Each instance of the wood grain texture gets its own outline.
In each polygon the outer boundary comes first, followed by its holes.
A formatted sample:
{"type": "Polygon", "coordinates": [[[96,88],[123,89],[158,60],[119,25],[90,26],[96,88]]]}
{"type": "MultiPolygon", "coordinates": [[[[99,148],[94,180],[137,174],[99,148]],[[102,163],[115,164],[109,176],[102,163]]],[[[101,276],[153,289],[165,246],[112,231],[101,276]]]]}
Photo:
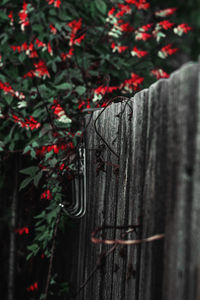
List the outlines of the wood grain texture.
{"type": "MultiPolygon", "coordinates": [[[[135,246],[117,246],[115,251],[106,258],[105,262],[93,275],[86,286],[80,292],[75,299],[80,300],[185,300],[200,300],[200,146],[200,92],[199,63],[189,63],[171,75],[169,79],[160,80],[147,89],[141,91],[128,101],[110,105],[104,112],[94,111],[86,136],[87,158],[87,212],[85,217],[80,221],[78,234],[73,238],[76,246],[74,253],[77,268],[72,268],[71,283],[77,290],[94,269],[101,253],[107,251],[112,246],[104,245],[96,245],[90,242],[91,233],[99,226],[108,225],[126,225],[137,224],[141,225],[137,233],[130,233],[128,239],[145,238],[160,233],[166,233],[165,239],[135,246]],[[106,147],[94,129],[94,122],[101,112],[101,115],[96,122],[97,130],[115,152],[119,155],[119,159],[106,147]],[[99,149],[102,149],[101,154],[104,164],[103,171],[98,171],[98,161],[99,149]]],[[[103,234],[103,238],[121,238],[119,230],[107,230],[103,234]]]]}

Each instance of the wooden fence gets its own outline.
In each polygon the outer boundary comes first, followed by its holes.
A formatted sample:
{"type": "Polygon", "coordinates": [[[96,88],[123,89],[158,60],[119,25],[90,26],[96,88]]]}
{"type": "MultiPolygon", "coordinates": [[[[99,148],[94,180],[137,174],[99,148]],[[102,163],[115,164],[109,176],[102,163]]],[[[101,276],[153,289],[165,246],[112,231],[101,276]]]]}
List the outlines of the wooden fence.
{"type": "Polygon", "coordinates": [[[77,226],[77,230],[73,237],[73,253],[71,261],[71,284],[74,290],[78,292],[74,299],[85,300],[200,300],[200,294],[200,84],[199,71],[200,65],[196,63],[190,63],[185,65],[179,70],[173,73],[169,79],[160,80],[146,89],[138,93],[130,100],[111,105],[102,112],[98,111],[94,113],[87,131],[87,213],[77,226]],[[117,245],[115,249],[111,249],[114,245],[95,244],[91,242],[91,233],[98,227],[107,225],[118,226],[140,224],[137,230],[124,237],[123,233],[127,230],[104,229],[101,239],[143,239],[158,234],[165,233],[164,239],[138,245],[117,245]],[[106,146],[102,138],[106,141],[112,151],[106,146]]]}

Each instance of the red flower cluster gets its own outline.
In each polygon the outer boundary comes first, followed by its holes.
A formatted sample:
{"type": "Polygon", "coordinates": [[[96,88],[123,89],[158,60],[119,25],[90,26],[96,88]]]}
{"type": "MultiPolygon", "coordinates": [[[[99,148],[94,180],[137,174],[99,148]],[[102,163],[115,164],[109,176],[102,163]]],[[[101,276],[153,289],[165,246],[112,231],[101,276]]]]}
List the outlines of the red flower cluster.
{"type": "Polygon", "coordinates": [[[144,81],[144,77],[140,77],[140,76],[134,73],[131,73],[131,78],[124,81],[125,82],[120,85],[120,88],[124,88],[126,90],[130,92],[135,91],[137,91],[139,87],[140,84],[144,81]]]}
{"type": "Polygon", "coordinates": [[[51,106],[51,108],[56,116],[59,118],[63,116],[64,114],[65,116],[65,112],[61,106],[58,102],[58,101],[54,99],[54,105],[51,106]]]}
{"type": "Polygon", "coordinates": [[[120,10],[116,13],[115,17],[117,18],[121,17],[125,14],[131,14],[131,10],[132,11],[130,6],[129,5],[119,4],[118,3],[118,7],[120,10]]]}
{"type": "Polygon", "coordinates": [[[51,200],[52,199],[52,195],[50,190],[48,189],[42,193],[40,198],[43,199],[51,200]]]}
{"type": "Polygon", "coordinates": [[[139,58],[146,56],[148,53],[147,51],[140,50],[135,46],[131,52],[132,57],[133,56],[137,56],[139,58]]]}
{"type": "Polygon", "coordinates": [[[137,9],[141,10],[141,9],[145,10],[149,8],[150,6],[149,2],[148,4],[146,0],[125,0],[125,2],[127,2],[129,4],[134,4],[137,8],[137,9]]]}
{"type": "Polygon", "coordinates": [[[12,117],[13,115],[14,122],[19,124],[23,129],[24,127],[28,129],[29,127],[32,130],[37,129],[42,125],[38,122],[37,122],[31,115],[29,119],[25,118],[25,122],[23,121],[17,116],[13,114],[12,117]]]}
{"type": "Polygon", "coordinates": [[[151,74],[153,75],[158,79],[164,78],[168,78],[169,77],[169,73],[168,75],[163,69],[153,69],[155,70],[151,70],[151,74]]]}
{"type": "Polygon", "coordinates": [[[45,78],[46,76],[50,78],[50,74],[49,74],[48,70],[44,61],[40,60],[38,63],[34,63],[35,69],[30,71],[24,75],[24,78],[30,77],[30,78],[34,77],[38,76],[36,77],[41,77],[45,78]]]}
{"type": "Polygon", "coordinates": [[[82,41],[85,37],[86,34],[83,34],[77,38],[77,32],[81,29],[82,25],[82,19],[77,20],[79,21],[74,20],[68,23],[67,25],[71,28],[70,39],[69,44],[70,48],[68,52],[69,53],[61,53],[61,57],[64,62],[67,58],[71,58],[73,56],[74,52],[73,44],[74,45],[80,45],[82,41]]]}
{"type": "Polygon", "coordinates": [[[4,83],[0,81],[0,89],[4,91],[5,94],[9,94],[8,93],[14,96],[15,94],[15,93],[13,89],[9,84],[10,83],[5,82],[7,83],[4,83]]]}
{"type": "Polygon", "coordinates": [[[60,150],[64,151],[65,150],[74,149],[74,144],[73,146],[72,142],[68,142],[67,144],[63,144],[57,145],[55,144],[47,146],[42,146],[42,148],[41,149],[37,149],[36,151],[36,155],[44,155],[48,152],[52,151],[53,150],[55,154],[58,154],[60,150]]]}
{"type": "Polygon", "coordinates": [[[20,99],[20,100],[25,99],[25,97],[23,93],[22,92],[14,91],[14,89],[8,84],[10,83],[5,82],[7,83],[4,83],[0,81],[0,89],[3,90],[5,94],[11,94],[11,95],[16,97],[20,99]]]}
{"type": "Polygon", "coordinates": [[[82,19],[77,20],[79,21],[74,20],[69,23],[68,24],[68,25],[71,29],[70,40],[69,45],[70,47],[74,45],[75,44],[80,44],[80,42],[84,39],[85,35],[84,33],[80,38],[76,39],[76,35],[79,29],[80,30],[82,26],[82,19]]]}
{"type": "Polygon", "coordinates": [[[47,0],[49,5],[53,4],[55,8],[56,7],[59,8],[61,4],[61,0],[47,0]]]}
{"type": "Polygon", "coordinates": [[[27,288],[26,289],[28,292],[36,290],[38,290],[38,283],[36,282],[34,283],[27,288]]]}
{"type": "Polygon", "coordinates": [[[29,228],[27,227],[21,227],[23,228],[19,228],[14,231],[20,235],[25,234],[23,233],[28,234],[29,234],[29,228]]]}
{"type": "Polygon", "coordinates": [[[19,12],[18,16],[19,14],[19,19],[20,19],[19,23],[21,24],[21,30],[24,31],[26,26],[30,25],[28,17],[27,8],[27,3],[24,1],[22,8],[23,9],[19,12]]]}
{"type": "Polygon", "coordinates": [[[135,29],[128,23],[123,23],[123,20],[119,20],[116,25],[118,29],[119,27],[120,31],[125,32],[131,32],[135,29]],[[119,24],[122,23],[124,24],[119,24]]]}
{"type": "Polygon", "coordinates": [[[36,41],[36,46],[37,44],[38,48],[42,47],[44,50],[47,49],[50,55],[53,55],[53,53],[50,42],[48,44],[44,43],[37,38],[36,37],[35,43],[36,41]]]}
{"type": "Polygon", "coordinates": [[[74,48],[72,47],[70,48],[68,53],[61,53],[61,57],[64,62],[67,58],[71,58],[73,56],[74,52],[74,48]]]}
{"type": "Polygon", "coordinates": [[[94,90],[94,93],[98,95],[99,94],[104,95],[105,93],[109,93],[113,92],[113,91],[118,89],[118,87],[114,86],[109,87],[107,86],[100,86],[94,90]]]}
{"type": "Polygon", "coordinates": [[[35,73],[36,73],[38,77],[42,77],[46,76],[50,78],[50,74],[49,74],[48,70],[44,61],[40,60],[38,63],[34,63],[35,69],[35,73]]]}
{"type": "Polygon", "coordinates": [[[21,45],[15,46],[14,45],[10,46],[13,51],[18,51],[18,53],[20,53],[24,51],[26,52],[26,56],[27,54],[30,58],[34,58],[38,57],[38,55],[35,49],[34,50],[34,46],[33,43],[30,43],[29,45],[25,42],[20,46],[21,45]]]}

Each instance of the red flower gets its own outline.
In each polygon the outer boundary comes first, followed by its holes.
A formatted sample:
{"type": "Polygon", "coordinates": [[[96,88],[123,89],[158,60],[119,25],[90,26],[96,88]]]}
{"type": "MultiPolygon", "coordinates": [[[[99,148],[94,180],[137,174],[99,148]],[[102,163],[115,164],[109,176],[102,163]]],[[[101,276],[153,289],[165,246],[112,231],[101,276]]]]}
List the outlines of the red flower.
{"type": "Polygon", "coordinates": [[[54,112],[54,114],[58,116],[59,117],[60,117],[65,114],[65,113],[63,109],[60,104],[59,104],[57,100],[52,101],[54,102],[54,105],[51,106],[51,108],[54,112]]]}
{"type": "Polygon", "coordinates": [[[82,21],[81,17],[78,21],[74,20],[68,23],[68,26],[73,29],[75,30],[75,28],[77,32],[81,27],[82,25],[82,21]]]}
{"type": "Polygon", "coordinates": [[[155,11],[155,15],[158,17],[165,17],[173,14],[177,9],[178,8],[168,8],[166,9],[157,11],[156,13],[155,11]]]}
{"type": "Polygon", "coordinates": [[[38,283],[36,282],[34,283],[27,288],[26,288],[28,292],[36,290],[38,290],[38,283]]]}
{"type": "Polygon", "coordinates": [[[162,49],[158,52],[158,56],[162,58],[165,58],[169,55],[171,55],[175,53],[180,49],[176,48],[172,48],[174,49],[170,48],[172,47],[172,44],[169,44],[165,46],[161,48],[162,49]]]}
{"type": "Polygon", "coordinates": [[[24,31],[25,27],[29,25],[30,25],[27,12],[27,3],[24,1],[22,9],[19,13],[18,16],[19,14],[19,19],[20,19],[19,23],[21,24],[21,30],[24,31]]]}
{"type": "Polygon", "coordinates": [[[184,24],[184,23],[179,25],[175,28],[174,29],[174,33],[179,35],[180,36],[184,33],[188,33],[191,29],[192,31],[192,27],[188,26],[188,24],[184,24]]]}
{"type": "Polygon", "coordinates": [[[46,76],[50,78],[50,74],[49,74],[48,70],[44,61],[40,60],[38,63],[34,63],[36,75],[39,77],[46,77],[46,76]]]}
{"type": "Polygon", "coordinates": [[[64,62],[67,58],[71,58],[71,54],[70,56],[69,53],[61,53],[61,57],[64,62]]]}
{"type": "Polygon", "coordinates": [[[29,127],[31,130],[39,128],[41,125],[40,123],[35,120],[31,115],[30,118],[31,119],[27,119],[26,117],[25,122],[23,121],[17,116],[13,114],[12,116],[14,120],[14,122],[19,124],[23,129],[24,127],[28,129],[29,127]]]}
{"type": "Polygon", "coordinates": [[[129,5],[125,5],[120,3],[118,4],[118,8],[119,8],[123,11],[128,14],[131,14],[132,11],[130,6],[129,5]]]}
{"type": "Polygon", "coordinates": [[[139,10],[141,9],[145,10],[149,8],[150,6],[150,4],[145,1],[147,0],[124,0],[129,4],[134,4],[139,10]]]}
{"type": "Polygon", "coordinates": [[[82,35],[78,38],[74,40],[74,44],[79,44],[80,46],[81,41],[85,38],[85,34],[82,35]]]}
{"type": "Polygon", "coordinates": [[[116,52],[121,53],[127,50],[129,48],[126,46],[115,45],[115,43],[113,43],[112,42],[111,47],[113,50],[113,52],[118,51],[116,52]]]}
{"type": "Polygon", "coordinates": [[[53,4],[55,6],[53,7],[59,8],[61,4],[61,0],[47,0],[49,5],[53,4]]]}
{"type": "Polygon", "coordinates": [[[150,38],[152,37],[152,35],[148,33],[142,32],[140,32],[136,31],[136,34],[135,39],[137,40],[141,40],[145,41],[150,38]]]}
{"type": "Polygon", "coordinates": [[[46,44],[41,41],[40,41],[37,37],[35,41],[36,43],[36,44],[39,48],[42,47],[46,47],[46,44]]]}
{"type": "Polygon", "coordinates": [[[55,35],[57,33],[57,29],[51,24],[49,26],[51,32],[55,35]]]}
{"type": "Polygon", "coordinates": [[[22,92],[14,91],[14,89],[7,83],[8,82],[4,83],[0,81],[0,89],[2,89],[3,90],[5,94],[9,94],[18,98],[21,100],[21,99],[25,99],[25,97],[23,93],[22,92]]]}
{"type": "Polygon", "coordinates": [[[28,121],[28,119],[24,119],[26,120],[26,124],[28,125],[31,130],[39,128],[41,125],[40,123],[35,120],[31,115],[28,121]]]}
{"type": "Polygon", "coordinates": [[[33,70],[30,71],[25,74],[24,75],[23,77],[24,79],[28,77],[31,78],[35,77],[36,75],[35,71],[33,70]]]}
{"type": "Polygon", "coordinates": [[[119,27],[121,31],[127,32],[131,32],[135,29],[131,26],[130,25],[129,23],[125,23],[117,26],[119,27]]]}
{"type": "Polygon", "coordinates": [[[139,58],[146,56],[148,53],[149,52],[140,50],[135,46],[131,52],[132,57],[133,56],[137,56],[139,58]]]}
{"type": "Polygon", "coordinates": [[[82,20],[81,17],[78,21],[74,20],[68,23],[68,26],[72,29],[73,33],[77,33],[78,30],[81,29],[82,24],[82,20]]]}
{"type": "Polygon", "coordinates": [[[167,21],[169,20],[165,20],[163,21],[158,23],[163,29],[167,30],[174,26],[174,23],[167,21]]]}
{"type": "Polygon", "coordinates": [[[55,0],[54,5],[55,7],[59,8],[61,4],[61,0],[55,0]]]}
{"type": "Polygon", "coordinates": [[[24,234],[22,233],[29,234],[29,228],[27,227],[21,227],[23,228],[19,228],[14,231],[20,235],[24,234]]]}
{"type": "Polygon", "coordinates": [[[0,89],[2,89],[6,95],[7,94],[9,93],[14,96],[15,93],[13,89],[7,82],[5,83],[4,83],[0,81],[0,89]]]}
{"type": "Polygon", "coordinates": [[[98,95],[99,94],[105,95],[103,94],[107,93],[111,93],[113,90],[117,90],[119,88],[115,86],[107,87],[109,86],[100,86],[94,90],[94,93],[98,95]]]}
{"type": "Polygon", "coordinates": [[[151,74],[154,75],[157,79],[164,78],[168,78],[169,77],[169,73],[168,75],[163,69],[153,69],[155,70],[151,70],[151,74]]]}
{"type": "Polygon", "coordinates": [[[52,199],[52,195],[50,190],[48,189],[42,193],[40,198],[43,199],[51,200],[52,199]]]}
{"type": "Polygon", "coordinates": [[[113,7],[109,10],[108,15],[108,16],[113,15],[114,11],[115,13],[115,8],[113,7]]]}
{"type": "Polygon", "coordinates": [[[13,10],[12,12],[11,10],[8,16],[8,17],[10,20],[10,25],[13,26],[14,22],[13,14],[13,10]]]}
{"type": "Polygon", "coordinates": [[[25,51],[26,55],[27,55],[31,58],[38,57],[38,55],[35,49],[34,48],[33,42],[32,44],[31,42],[29,46],[25,41],[21,46],[19,44],[18,46],[12,45],[10,46],[13,51],[17,51],[19,53],[23,51],[25,51]]]}
{"type": "Polygon", "coordinates": [[[61,171],[65,168],[65,164],[63,162],[59,167],[59,168],[61,171]]]}
{"type": "Polygon", "coordinates": [[[145,30],[145,32],[149,30],[153,25],[153,23],[149,23],[149,24],[144,25],[139,28],[138,27],[138,31],[144,32],[145,30]]]}
{"type": "Polygon", "coordinates": [[[53,54],[53,50],[52,50],[50,42],[49,42],[47,46],[47,49],[50,55],[52,56],[53,54]]]}
{"type": "Polygon", "coordinates": [[[134,73],[131,73],[131,78],[124,81],[125,82],[120,85],[121,90],[123,88],[128,91],[131,92],[134,90],[134,91],[138,90],[139,86],[144,80],[144,78],[134,73]]]}
{"type": "Polygon", "coordinates": [[[76,34],[79,29],[81,29],[82,24],[82,20],[81,17],[78,21],[74,20],[69,23],[68,24],[68,25],[71,29],[70,40],[69,44],[71,47],[74,43],[74,39],[75,41],[76,34]]]}
{"type": "Polygon", "coordinates": [[[23,129],[23,127],[28,128],[28,125],[24,122],[17,116],[13,114],[12,116],[14,120],[15,123],[18,123],[23,129]]]}

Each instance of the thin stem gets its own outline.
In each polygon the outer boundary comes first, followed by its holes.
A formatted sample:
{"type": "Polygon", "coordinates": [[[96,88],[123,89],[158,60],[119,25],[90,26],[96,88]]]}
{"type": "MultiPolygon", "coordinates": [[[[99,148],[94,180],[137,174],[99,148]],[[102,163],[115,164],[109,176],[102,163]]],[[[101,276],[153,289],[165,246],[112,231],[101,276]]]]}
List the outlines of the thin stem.
{"type": "Polygon", "coordinates": [[[16,249],[15,230],[16,226],[17,214],[18,186],[18,159],[15,160],[14,180],[14,188],[12,198],[11,211],[10,234],[10,238],[9,257],[8,276],[8,300],[14,300],[14,293],[15,285],[14,281],[15,275],[15,255],[16,249]]]}
{"type": "Polygon", "coordinates": [[[45,289],[44,296],[43,300],[47,300],[48,293],[51,277],[52,272],[53,260],[55,252],[55,247],[57,232],[58,226],[60,221],[61,213],[61,209],[58,214],[54,229],[54,231],[52,241],[51,254],[49,264],[49,266],[47,278],[45,289]]]}

